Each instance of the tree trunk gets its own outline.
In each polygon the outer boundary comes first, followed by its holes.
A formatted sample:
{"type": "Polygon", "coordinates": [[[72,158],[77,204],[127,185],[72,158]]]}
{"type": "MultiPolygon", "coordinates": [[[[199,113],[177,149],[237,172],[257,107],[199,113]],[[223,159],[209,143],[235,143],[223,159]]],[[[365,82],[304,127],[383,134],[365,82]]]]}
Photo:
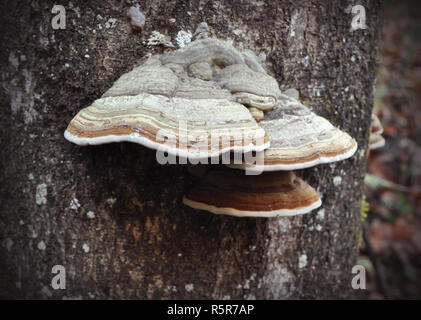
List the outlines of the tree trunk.
{"type": "Polygon", "coordinates": [[[351,32],[352,13],[347,8],[352,1],[190,1],[184,0],[140,1],[140,8],[147,18],[142,31],[133,31],[126,13],[132,1],[74,1],[62,4],[66,10],[66,30],[53,30],[51,9],[57,1],[2,3],[1,102],[0,251],[0,296],[13,298],[213,299],[347,298],[351,293],[352,266],[356,263],[360,233],[360,208],[376,66],[376,55],[380,26],[380,1],[358,1],[366,8],[367,28],[351,32]],[[130,70],[148,53],[156,53],[160,49],[143,44],[154,29],[173,38],[179,30],[193,31],[202,20],[208,23],[215,37],[233,40],[236,47],[266,53],[269,72],[276,77],[282,90],[296,88],[305,104],[356,139],[360,148],[351,159],[329,165],[322,165],[298,172],[322,197],[323,207],[304,216],[264,219],[238,218],[201,212],[185,207],[181,202],[183,191],[194,181],[183,165],[158,165],[154,152],[139,145],[126,143],[82,148],[63,139],[64,129],[75,114],[101,95],[122,74],[130,70]],[[53,265],[63,265],[66,271],[66,290],[54,290],[51,285],[53,265]]]}

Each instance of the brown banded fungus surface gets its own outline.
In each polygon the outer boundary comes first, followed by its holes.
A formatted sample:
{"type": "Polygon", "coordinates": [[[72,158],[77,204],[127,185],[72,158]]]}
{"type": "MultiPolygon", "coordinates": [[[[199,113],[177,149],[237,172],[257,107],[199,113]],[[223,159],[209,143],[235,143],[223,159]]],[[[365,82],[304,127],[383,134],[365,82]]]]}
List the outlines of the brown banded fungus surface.
{"type": "Polygon", "coordinates": [[[268,172],[260,175],[245,175],[239,170],[233,170],[223,167],[210,170],[203,179],[189,189],[184,196],[183,200],[184,204],[196,209],[205,210],[217,214],[224,214],[242,217],[265,217],[288,216],[306,213],[320,206],[322,202],[314,189],[298,177],[291,171],[268,172]]]}
{"type": "Polygon", "coordinates": [[[268,145],[268,141],[263,130],[257,124],[248,111],[243,106],[224,99],[216,99],[194,100],[176,97],[170,98],[160,95],[154,95],[144,93],[133,96],[115,96],[98,99],[91,106],[80,111],[67,128],[65,136],[68,140],[80,145],[91,145],[125,141],[139,143],[147,147],[164,151],[177,156],[199,159],[204,157],[217,156],[221,153],[232,150],[241,152],[253,150],[262,150],[268,145]],[[220,140],[226,136],[231,137],[227,144],[221,145],[220,140]],[[260,136],[263,143],[255,140],[255,136],[260,136]],[[217,139],[210,138],[210,131],[213,136],[217,135],[217,139]],[[250,141],[250,145],[244,145],[244,141],[250,141]],[[165,140],[165,137],[173,137],[173,139],[165,140]],[[251,141],[257,141],[254,145],[251,141]]]}
{"type": "Polygon", "coordinates": [[[357,148],[357,143],[351,136],[332,125],[328,120],[315,114],[297,100],[282,93],[278,99],[276,107],[272,110],[265,113],[264,118],[259,124],[265,131],[268,136],[271,143],[270,147],[264,151],[264,158],[261,164],[250,164],[244,163],[240,165],[230,165],[230,167],[258,171],[296,170],[311,167],[319,164],[333,162],[343,160],[352,156],[355,152],[357,148]]]}

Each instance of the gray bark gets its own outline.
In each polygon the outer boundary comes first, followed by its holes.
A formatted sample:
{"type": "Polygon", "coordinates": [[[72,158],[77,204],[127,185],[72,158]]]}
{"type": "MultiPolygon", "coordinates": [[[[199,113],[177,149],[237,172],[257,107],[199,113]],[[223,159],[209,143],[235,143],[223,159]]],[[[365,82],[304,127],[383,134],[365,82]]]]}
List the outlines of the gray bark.
{"type": "Polygon", "coordinates": [[[186,1],[141,1],[140,6],[147,19],[142,31],[133,31],[126,13],[130,5],[126,2],[76,1],[66,4],[66,30],[54,30],[51,26],[53,1],[25,1],[2,3],[1,59],[0,180],[0,296],[12,298],[40,298],[185,299],[214,299],[347,298],[351,293],[351,270],[356,261],[360,231],[360,209],[376,64],[376,54],[380,25],[380,1],[357,1],[366,8],[367,29],[350,32],[352,14],[344,10],[354,1],[186,1]],[[129,143],[80,148],[63,139],[64,129],[76,112],[100,96],[119,76],[133,68],[145,54],[159,50],[142,44],[154,29],[173,38],[180,29],[193,31],[201,21],[206,21],[217,38],[232,39],[237,47],[266,53],[269,70],[277,79],[282,89],[296,88],[305,104],[354,137],[359,142],[359,150],[351,159],[330,165],[322,165],[299,172],[322,196],[323,207],[310,214],[291,218],[255,219],[213,215],[187,208],[181,202],[183,191],[194,181],[184,166],[156,164],[154,151],[129,143]],[[63,265],[66,269],[66,290],[54,290],[51,286],[53,265],[63,265]],[[91,210],[95,218],[87,217],[91,210]]]}

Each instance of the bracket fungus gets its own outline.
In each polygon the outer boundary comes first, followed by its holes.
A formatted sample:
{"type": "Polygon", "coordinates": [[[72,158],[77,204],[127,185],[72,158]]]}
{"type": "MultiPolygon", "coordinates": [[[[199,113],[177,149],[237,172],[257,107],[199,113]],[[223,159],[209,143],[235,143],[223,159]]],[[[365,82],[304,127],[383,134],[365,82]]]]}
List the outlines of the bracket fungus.
{"type": "Polygon", "coordinates": [[[260,175],[249,176],[245,175],[239,170],[233,170],[226,168],[210,170],[196,185],[195,183],[185,194],[183,198],[183,203],[188,206],[196,209],[208,211],[215,214],[223,214],[241,217],[266,217],[289,216],[306,213],[321,206],[321,201],[316,191],[291,171],[264,173],[260,175]]]}
{"type": "MultiPolygon", "coordinates": [[[[206,38],[197,40],[176,51],[150,57],[146,62],[120,77],[104,95],[90,106],[80,111],[70,123],[65,133],[66,139],[80,145],[90,145],[124,141],[139,143],[147,147],[167,152],[172,155],[194,159],[200,159],[218,156],[226,152],[246,153],[252,151],[262,151],[270,146],[270,142],[263,129],[257,124],[249,110],[242,104],[238,102],[235,96],[242,87],[245,92],[251,87],[232,80],[232,72],[227,72],[227,82],[222,71],[232,65],[236,71],[236,64],[248,69],[246,61],[253,61],[252,55],[247,52],[247,59],[235,48],[219,40],[206,38]],[[236,90],[234,95],[230,90],[236,90]]],[[[277,85],[273,80],[270,88],[266,90],[263,84],[250,94],[272,92],[277,85]]],[[[261,78],[270,77],[262,73],[261,78]]]]}
{"type": "Polygon", "coordinates": [[[125,96],[107,97],[96,100],[91,106],[80,111],[70,123],[65,133],[66,139],[80,145],[94,145],[124,141],[133,142],[177,156],[190,159],[199,159],[218,156],[223,153],[232,150],[236,152],[248,152],[254,150],[260,151],[266,148],[269,143],[263,130],[259,127],[245,107],[225,99],[200,99],[194,100],[176,97],[170,98],[160,95],[154,95],[142,93],[134,96],[125,96]],[[228,136],[227,143],[221,144],[228,136]],[[255,139],[255,137],[266,137],[263,139],[255,139]],[[260,145],[258,141],[264,141],[260,145]]]}
{"type": "Polygon", "coordinates": [[[318,164],[334,162],[346,159],[352,156],[355,152],[357,148],[357,143],[351,136],[335,127],[326,119],[315,114],[297,100],[282,93],[278,100],[277,108],[265,113],[264,118],[259,124],[265,131],[269,138],[271,146],[263,152],[263,160],[261,164],[249,164],[245,162],[239,165],[228,165],[233,168],[242,169],[246,169],[250,172],[274,171],[283,170],[291,170],[302,169],[314,166],[318,164]]]}
{"type": "Polygon", "coordinates": [[[383,131],[383,128],[380,121],[378,117],[373,113],[371,119],[371,123],[369,141],[369,148],[370,150],[374,150],[383,147],[385,144],[385,140],[382,135],[383,131]]]}
{"type": "Polygon", "coordinates": [[[230,152],[245,154],[256,152],[264,157],[264,164],[232,164],[228,166],[239,169],[281,172],[265,172],[258,176],[245,175],[242,170],[233,170],[223,166],[209,171],[204,170],[198,183],[186,192],[183,201],[186,205],[218,214],[257,217],[287,216],[309,212],[321,205],[321,200],[314,189],[290,171],[281,171],[305,168],[321,163],[343,160],[353,155],[358,144],[346,133],[333,126],[329,121],[315,114],[299,102],[295,90],[292,97],[281,93],[276,79],[269,75],[262,64],[262,59],[249,50],[238,50],[228,43],[214,38],[208,38],[209,28],[203,23],[203,35],[194,40],[178,50],[152,56],[129,72],[121,76],[103,96],[81,111],[71,120],[64,134],[66,139],[79,145],[93,145],[125,141],[132,142],[176,156],[190,159],[209,159],[230,152]]]}

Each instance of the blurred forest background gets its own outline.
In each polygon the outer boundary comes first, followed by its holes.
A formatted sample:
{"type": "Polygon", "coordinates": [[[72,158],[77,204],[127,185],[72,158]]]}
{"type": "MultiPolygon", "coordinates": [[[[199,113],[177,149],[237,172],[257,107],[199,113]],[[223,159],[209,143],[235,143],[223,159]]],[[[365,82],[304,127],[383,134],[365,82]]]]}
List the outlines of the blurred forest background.
{"type": "Polygon", "coordinates": [[[421,1],[386,1],[385,6],[385,16],[379,51],[379,64],[375,96],[374,113],[378,115],[384,128],[383,135],[387,144],[382,148],[371,151],[367,163],[366,189],[365,194],[369,210],[362,210],[364,225],[360,251],[359,264],[365,266],[367,271],[367,290],[359,292],[367,299],[421,299],[421,115],[421,1]]]}

